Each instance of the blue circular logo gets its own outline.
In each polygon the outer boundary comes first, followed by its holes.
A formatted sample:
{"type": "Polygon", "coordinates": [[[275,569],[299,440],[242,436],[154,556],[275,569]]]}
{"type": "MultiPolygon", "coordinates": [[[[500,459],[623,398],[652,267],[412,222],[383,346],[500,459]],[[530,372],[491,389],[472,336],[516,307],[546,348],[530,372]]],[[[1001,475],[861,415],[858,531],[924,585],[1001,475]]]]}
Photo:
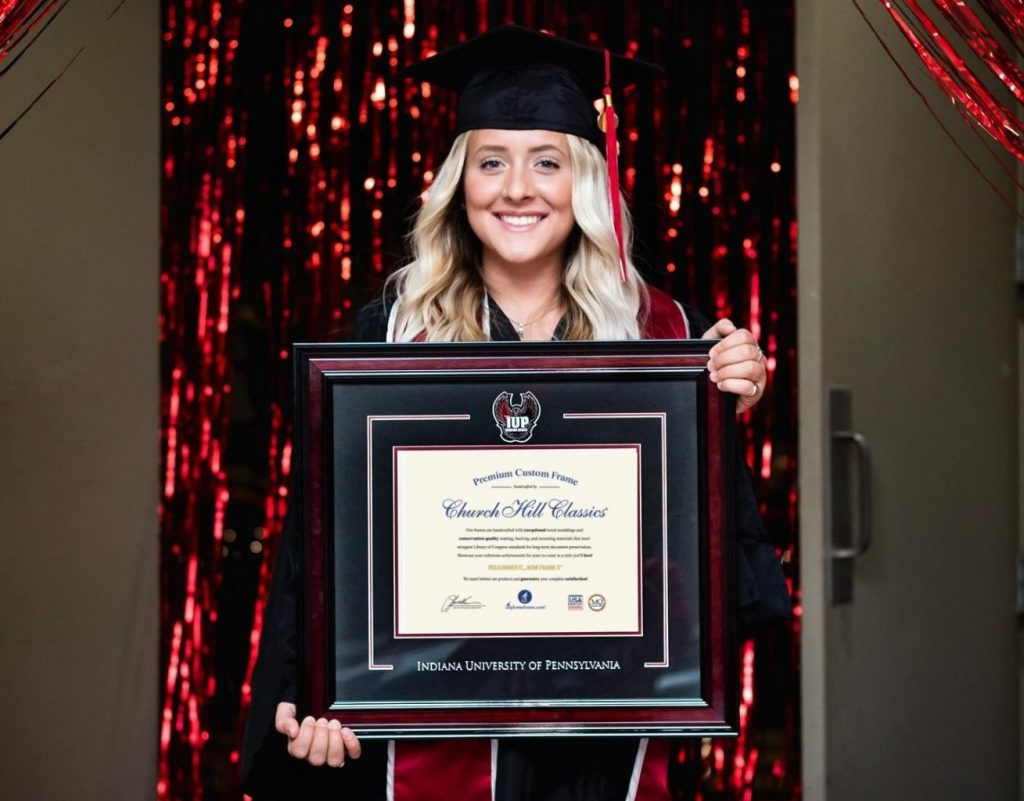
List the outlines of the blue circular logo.
{"type": "Polygon", "coordinates": [[[518,598],[519,602],[525,605],[529,603],[532,599],[532,593],[526,589],[522,589],[518,594],[518,598]]]}

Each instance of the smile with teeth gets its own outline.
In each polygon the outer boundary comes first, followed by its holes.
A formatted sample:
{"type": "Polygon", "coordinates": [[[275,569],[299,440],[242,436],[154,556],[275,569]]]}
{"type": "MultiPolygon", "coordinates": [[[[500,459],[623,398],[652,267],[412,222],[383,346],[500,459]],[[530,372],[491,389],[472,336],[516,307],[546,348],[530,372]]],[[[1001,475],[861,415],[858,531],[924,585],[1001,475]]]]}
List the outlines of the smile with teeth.
{"type": "Polygon", "coordinates": [[[507,226],[513,228],[528,228],[540,222],[547,215],[537,214],[517,214],[497,213],[495,216],[503,223],[507,226]]]}

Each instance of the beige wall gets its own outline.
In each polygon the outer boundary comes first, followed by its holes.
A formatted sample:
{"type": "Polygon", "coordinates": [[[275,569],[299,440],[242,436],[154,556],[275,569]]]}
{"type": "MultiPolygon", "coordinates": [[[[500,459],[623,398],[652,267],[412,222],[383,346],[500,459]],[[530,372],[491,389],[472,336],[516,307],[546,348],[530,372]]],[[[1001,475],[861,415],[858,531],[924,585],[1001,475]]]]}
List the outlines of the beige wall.
{"type": "MultiPolygon", "coordinates": [[[[875,39],[851,0],[797,0],[797,65],[801,80],[797,141],[800,238],[800,458],[804,788],[806,801],[862,801],[866,799],[1007,800],[1018,796],[1018,630],[1015,614],[1018,502],[1017,289],[1013,281],[1015,217],[946,136],[875,39]],[[843,607],[829,604],[827,562],[829,540],[827,394],[832,385],[852,388],[853,426],[871,444],[874,544],[854,567],[854,601],[843,607]]],[[[955,136],[1012,199],[1014,186],[932,83],[880,2],[858,2],[955,136]]]]}
{"type": "Polygon", "coordinates": [[[5,689],[0,737],[0,797],[12,801],[144,799],[154,797],[157,724],[157,678],[158,270],[159,2],[129,0],[108,20],[116,0],[72,2],[0,82],[0,129],[5,127],[83,46],[84,50],[62,79],[0,143],[0,579],[0,685],[5,689]]]}

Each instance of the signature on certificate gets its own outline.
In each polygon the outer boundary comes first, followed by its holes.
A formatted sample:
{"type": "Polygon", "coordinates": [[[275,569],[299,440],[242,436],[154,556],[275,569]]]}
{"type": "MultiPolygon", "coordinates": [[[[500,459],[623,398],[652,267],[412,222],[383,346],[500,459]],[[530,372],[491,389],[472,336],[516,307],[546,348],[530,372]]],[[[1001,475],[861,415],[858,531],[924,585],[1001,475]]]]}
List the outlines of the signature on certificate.
{"type": "Polygon", "coordinates": [[[447,596],[442,603],[440,610],[442,612],[447,612],[452,609],[475,609],[484,608],[485,604],[481,602],[473,600],[471,596],[462,597],[453,594],[447,596]]]}

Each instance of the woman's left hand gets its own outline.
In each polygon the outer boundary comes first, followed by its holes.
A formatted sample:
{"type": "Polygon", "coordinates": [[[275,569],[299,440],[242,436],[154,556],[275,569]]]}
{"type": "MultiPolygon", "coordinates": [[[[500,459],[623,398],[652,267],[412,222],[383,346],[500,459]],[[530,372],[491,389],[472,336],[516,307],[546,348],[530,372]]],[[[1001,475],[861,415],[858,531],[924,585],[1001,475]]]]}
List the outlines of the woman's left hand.
{"type": "Polygon", "coordinates": [[[720,390],[738,395],[736,413],[742,413],[757,404],[763,396],[767,380],[765,357],[753,335],[747,329],[739,329],[727,318],[718,321],[702,335],[703,339],[722,339],[710,349],[708,366],[711,381],[717,385],[720,390]]]}

